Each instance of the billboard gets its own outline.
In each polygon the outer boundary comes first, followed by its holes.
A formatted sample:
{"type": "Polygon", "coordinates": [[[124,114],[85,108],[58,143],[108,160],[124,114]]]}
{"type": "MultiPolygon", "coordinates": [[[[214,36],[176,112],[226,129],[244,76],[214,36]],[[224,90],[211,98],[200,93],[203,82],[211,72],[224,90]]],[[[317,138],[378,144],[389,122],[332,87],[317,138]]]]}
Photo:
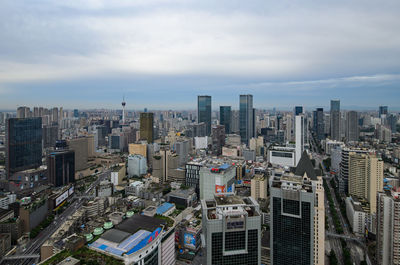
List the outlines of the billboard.
{"type": "Polygon", "coordinates": [[[224,193],[225,191],[225,185],[215,185],[215,193],[224,193]]]}
{"type": "Polygon", "coordinates": [[[60,196],[56,198],[55,203],[55,207],[56,207],[60,204],[65,200],[68,198],[68,190],[65,191],[65,192],[60,195],[60,196]]]}
{"type": "Polygon", "coordinates": [[[193,234],[185,233],[184,236],[184,246],[188,248],[195,249],[196,247],[196,240],[193,234]]]}

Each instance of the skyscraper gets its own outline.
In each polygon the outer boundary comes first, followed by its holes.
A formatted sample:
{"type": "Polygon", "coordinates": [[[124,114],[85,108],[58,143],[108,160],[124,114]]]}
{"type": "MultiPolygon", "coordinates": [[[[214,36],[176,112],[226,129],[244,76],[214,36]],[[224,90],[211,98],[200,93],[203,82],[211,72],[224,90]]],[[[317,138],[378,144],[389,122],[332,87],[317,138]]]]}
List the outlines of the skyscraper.
{"type": "Polygon", "coordinates": [[[7,120],[6,131],[6,168],[8,176],[15,172],[38,167],[42,164],[42,118],[11,118],[7,120]]]}
{"type": "Polygon", "coordinates": [[[211,138],[212,140],[212,153],[215,155],[221,155],[222,153],[222,148],[225,144],[225,129],[223,125],[213,125],[212,128],[211,138]]]}
{"type": "Polygon", "coordinates": [[[377,200],[377,237],[376,254],[378,265],[400,265],[400,230],[399,226],[400,214],[400,189],[398,188],[392,190],[378,193],[377,200]]]}
{"type": "Polygon", "coordinates": [[[340,100],[331,100],[330,119],[331,135],[331,139],[340,141],[341,140],[340,133],[340,100]]]}
{"type": "Polygon", "coordinates": [[[231,106],[220,106],[220,125],[224,125],[225,127],[225,134],[229,134],[231,133],[232,115],[231,110],[231,106]]]}
{"type": "Polygon", "coordinates": [[[207,136],[210,136],[211,132],[211,96],[203,95],[205,96],[198,96],[198,123],[200,123],[204,122],[206,125],[206,130],[207,136]]]}
{"type": "Polygon", "coordinates": [[[148,143],[152,143],[154,138],[153,135],[153,113],[148,112],[146,113],[140,113],[140,138],[143,140],[147,140],[148,143]]]}
{"type": "Polygon", "coordinates": [[[303,114],[303,106],[295,106],[294,111],[294,116],[296,116],[300,114],[303,114]]]}
{"type": "Polygon", "coordinates": [[[345,148],[347,147],[341,149],[341,156],[339,180],[339,191],[342,193],[348,193],[349,172],[349,157],[350,153],[354,152],[355,153],[371,153],[374,151],[370,150],[354,148],[345,148]]]}
{"type": "Polygon", "coordinates": [[[50,183],[54,185],[54,187],[58,187],[66,185],[75,182],[75,156],[74,151],[68,150],[63,150],[61,151],[56,151],[49,154],[47,158],[47,162],[48,178],[50,183]]]}
{"type": "Polygon", "coordinates": [[[316,264],[320,265],[324,264],[325,248],[324,250],[325,221],[324,192],[321,176],[316,176],[313,166],[306,152],[305,151],[296,168],[295,174],[291,173],[285,174],[281,176],[273,176],[270,192],[271,196],[270,204],[271,214],[271,236],[270,241],[272,265],[290,265],[294,264],[305,265],[316,264]]]}
{"type": "Polygon", "coordinates": [[[295,117],[295,155],[296,167],[299,162],[304,150],[304,137],[305,133],[304,122],[304,116],[302,115],[298,115],[296,116],[295,117]]]}
{"type": "Polygon", "coordinates": [[[254,117],[253,100],[253,96],[251,95],[240,95],[239,118],[240,134],[242,143],[244,143],[248,146],[250,138],[254,137],[254,117]]]}
{"type": "Polygon", "coordinates": [[[358,113],[355,111],[349,111],[347,114],[346,123],[347,121],[346,132],[346,139],[348,142],[353,141],[358,141],[359,139],[359,134],[358,117],[358,113]]]}
{"type": "Polygon", "coordinates": [[[261,264],[261,217],[258,203],[252,197],[246,197],[242,198],[231,193],[227,193],[222,195],[213,197],[212,199],[201,200],[202,212],[202,225],[206,249],[206,264],[253,265],[261,264]]]}
{"type": "Polygon", "coordinates": [[[316,135],[318,140],[321,140],[325,139],[325,131],[324,115],[323,108],[317,108],[315,112],[314,113],[314,122],[313,120],[314,126],[314,131],[316,135]]]}
{"type": "Polygon", "coordinates": [[[388,106],[379,106],[379,117],[381,118],[385,118],[388,113],[388,106]]]}

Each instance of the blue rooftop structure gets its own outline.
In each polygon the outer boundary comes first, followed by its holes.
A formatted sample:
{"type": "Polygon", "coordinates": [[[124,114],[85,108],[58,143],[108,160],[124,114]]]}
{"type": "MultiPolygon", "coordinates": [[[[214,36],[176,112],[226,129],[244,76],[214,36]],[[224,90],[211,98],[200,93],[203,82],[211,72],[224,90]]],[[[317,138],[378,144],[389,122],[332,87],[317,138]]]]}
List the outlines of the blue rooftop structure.
{"type": "Polygon", "coordinates": [[[230,166],[231,165],[224,163],[226,164],[222,164],[219,168],[221,170],[225,170],[229,168],[230,166]]]}
{"type": "Polygon", "coordinates": [[[166,202],[164,203],[156,209],[156,214],[162,215],[173,207],[174,207],[174,205],[170,203],[166,202]]]}

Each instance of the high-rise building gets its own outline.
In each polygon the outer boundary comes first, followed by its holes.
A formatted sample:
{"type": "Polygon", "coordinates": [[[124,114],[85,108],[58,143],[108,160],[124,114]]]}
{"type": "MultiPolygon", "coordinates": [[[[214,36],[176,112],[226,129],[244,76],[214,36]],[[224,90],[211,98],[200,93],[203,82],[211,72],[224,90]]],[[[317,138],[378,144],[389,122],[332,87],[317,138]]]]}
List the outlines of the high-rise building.
{"type": "Polygon", "coordinates": [[[322,140],[325,139],[325,128],[324,115],[323,108],[317,108],[315,112],[314,113],[314,118],[313,125],[314,131],[316,135],[318,140],[322,140]]]}
{"type": "Polygon", "coordinates": [[[200,123],[204,122],[206,125],[206,135],[209,136],[210,136],[211,132],[211,96],[204,95],[202,96],[198,96],[198,123],[200,123]]]}
{"type": "Polygon", "coordinates": [[[49,154],[47,158],[47,162],[48,178],[50,183],[54,185],[54,187],[58,187],[66,185],[75,182],[75,156],[74,151],[68,150],[63,150],[61,151],[55,151],[49,154]]]}
{"type": "Polygon", "coordinates": [[[232,115],[231,110],[231,106],[220,106],[220,125],[224,125],[225,127],[225,134],[229,134],[231,133],[232,115]]]}
{"type": "Polygon", "coordinates": [[[400,221],[400,191],[398,188],[395,190],[387,191],[378,193],[377,198],[377,239],[376,254],[378,265],[400,265],[400,221]]]}
{"type": "Polygon", "coordinates": [[[51,110],[52,123],[58,124],[59,120],[59,114],[58,109],[59,108],[55,107],[51,110]]]}
{"type": "Polygon", "coordinates": [[[205,200],[201,200],[202,210],[202,225],[206,249],[206,264],[255,265],[261,264],[261,217],[258,203],[252,197],[240,197],[233,194],[225,194],[205,200]]]}
{"type": "Polygon", "coordinates": [[[253,137],[254,137],[254,117],[253,100],[253,96],[251,95],[240,95],[239,117],[239,122],[241,141],[247,145],[249,144],[249,140],[253,137]]]}
{"type": "Polygon", "coordinates": [[[325,251],[324,247],[325,227],[324,190],[321,176],[317,176],[310,160],[306,152],[304,152],[294,174],[290,173],[279,176],[272,175],[270,194],[271,198],[270,202],[271,216],[271,235],[270,239],[271,255],[271,264],[278,265],[290,265],[295,264],[304,265],[317,264],[321,265],[324,264],[325,251]]]}
{"type": "Polygon", "coordinates": [[[27,118],[31,117],[30,113],[30,109],[29,107],[21,106],[23,107],[18,107],[17,112],[17,116],[15,117],[20,118],[27,118]]]}
{"type": "Polygon", "coordinates": [[[303,106],[295,106],[294,111],[294,116],[296,116],[304,113],[303,110],[303,106]]]}
{"type": "Polygon", "coordinates": [[[390,128],[392,133],[396,133],[397,131],[397,123],[398,119],[396,115],[392,114],[390,114],[389,116],[388,114],[387,121],[388,127],[390,128]]]}
{"type": "Polygon", "coordinates": [[[304,146],[305,138],[304,140],[305,135],[304,116],[302,115],[297,115],[295,118],[295,161],[296,167],[299,162],[304,150],[304,146]]]}
{"type": "Polygon", "coordinates": [[[69,139],[67,142],[69,149],[74,151],[75,157],[75,171],[77,171],[82,170],[87,168],[88,156],[89,156],[88,147],[89,146],[87,137],[78,137],[80,138],[69,139]]]}
{"type": "Polygon", "coordinates": [[[225,127],[222,125],[215,125],[213,126],[212,127],[212,131],[211,135],[212,141],[212,153],[215,155],[221,155],[222,153],[222,148],[225,144],[225,127]]]}
{"type": "Polygon", "coordinates": [[[174,144],[175,146],[175,151],[179,157],[179,167],[184,166],[187,162],[189,158],[190,144],[189,140],[183,140],[179,141],[174,144]]]}
{"type": "Polygon", "coordinates": [[[267,195],[268,179],[265,174],[256,174],[251,180],[251,197],[256,200],[261,199],[267,199],[267,195]]]}
{"type": "Polygon", "coordinates": [[[6,129],[6,168],[8,176],[11,176],[15,172],[33,168],[39,168],[42,164],[42,122],[41,118],[11,118],[7,120],[6,129]]]}
{"type": "Polygon", "coordinates": [[[349,111],[350,112],[347,112],[346,124],[347,122],[346,131],[346,140],[349,142],[354,141],[358,141],[359,139],[359,134],[358,117],[358,113],[355,111],[349,111]]]}
{"type": "Polygon", "coordinates": [[[231,129],[231,133],[240,135],[239,117],[239,111],[237,110],[233,110],[231,111],[232,115],[232,119],[231,117],[232,122],[231,129]]]}
{"type": "Polygon", "coordinates": [[[153,135],[153,113],[145,112],[147,113],[140,113],[140,136],[141,140],[147,140],[148,143],[153,143],[154,136],[153,135]]]}
{"type": "Polygon", "coordinates": [[[369,209],[372,214],[376,212],[376,196],[378,192],[383,190],[383,161],[377,158],[375,154],[362,154],[351,152],[349,155],[349,172],[348,187],[349,195],[362,199],[369,203],[369,209]]]}
{"type": "Polygon", "coordinates": [[[200,199],[212,199],[215,194],[230,192],[234,192],[234,185],[236,174],[236,169],[234,165],[228,164],[223,164],[221,165],[212,163],[204,166],[200,169],[199,173],[200,185],[200,199]]]}
{"type": "Polygon", "coordinates": [[[73,114],[74,117],[77,118],[79,117],[79,110],[78,109],[74,109],[73,114]]]}
{"type": "Polygon", "coordinates": [[[49,148],[53,147],[54,149],[57,139],[58,141],[58,125],[44,125],[43,128],[43,148],[49,148]]]}
{"type": "Polygon", "coordinates": [[[357,154],[366,153],[373,153],[373,150],[362,149],[356,148],[352,148],[343,147],[341,150],[340,172],[339,177],[339,192],[348,194],[349,169],[349,154],[353,152],[354,153],[359,153],[357,154]]]}
{"type": "Polygon", "coordinates": [[[388,113],[388,106],[379,106],[379,117],[381,118],[385,118],[388,113]]]}
{"type": "Polygon", "coordinates": [[[330,128],[331,134],[330,132],[331,138],[332,140],[336,140],[340,141],[341,139],[340,120],[341,122],[340,109],[340,100],[331,100],[330,119],[330,128]]]}

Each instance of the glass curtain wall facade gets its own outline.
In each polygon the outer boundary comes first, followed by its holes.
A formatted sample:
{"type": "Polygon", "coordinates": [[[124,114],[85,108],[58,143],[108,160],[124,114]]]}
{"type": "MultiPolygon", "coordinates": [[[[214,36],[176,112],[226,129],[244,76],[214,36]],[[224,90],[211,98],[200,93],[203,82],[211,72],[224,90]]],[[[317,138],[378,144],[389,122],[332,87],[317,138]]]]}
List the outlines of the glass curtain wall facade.
{"type": "Polygon", "coordinates": [[[6,168],[9,177],[13,173],[33,168],[39,168],[42,164],[42,119],[38,117],[36,118],[11,118],[7,120],[6,133],[6,168]]]}
{"type": "Polygon", "coordinates": [[[200,123],[204,122],[206,125],[206,130],[207,136],[210,136],[211,132],[211,96],[198,96],[198,123],[200,123]]]}
{"type": "Polygon", "coordinates": [[[241,142],[247,144],[248,146],[250,138],[254,137],[254,117],[253,100],[253,96],[251,95],[240,95],[239,117],[241,142]]]}

